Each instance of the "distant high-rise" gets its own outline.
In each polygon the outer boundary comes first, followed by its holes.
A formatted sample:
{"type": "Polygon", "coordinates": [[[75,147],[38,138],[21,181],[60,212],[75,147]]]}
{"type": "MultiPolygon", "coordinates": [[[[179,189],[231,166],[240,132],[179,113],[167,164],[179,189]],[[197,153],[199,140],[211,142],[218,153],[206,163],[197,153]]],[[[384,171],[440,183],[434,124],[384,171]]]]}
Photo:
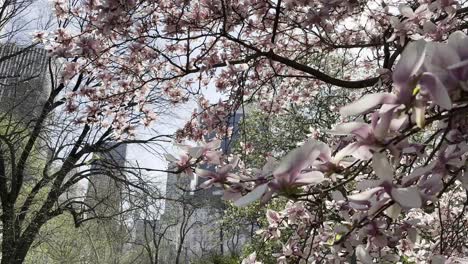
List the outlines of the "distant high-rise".
{"type": "Polygon", "coordinates": [[[18,121],[29,121],[39,114],[51,91],[51,84],[48,76],[48,59],[46,50],[39,48],[25,48],[12,44],[0,45],[0,112],[3,114],[13,114],[18,121]]]}
{"type": "Polygon", "coordinates": [[[117,143],[113,142],[114,143],[108,143],[102,148],[111,150],[104,152],[98,152],[94,154],[91,168],[92,174],[89,178],[89,182],[85,202],[89,207],[93,209],[93,213],[97,216],[107,217],[116,215],[120,213],[122,208],[122,186],[118,179],[124,177],[121,167],[125,167],[127,146],[123,144],[116,146],[117,143]]]}

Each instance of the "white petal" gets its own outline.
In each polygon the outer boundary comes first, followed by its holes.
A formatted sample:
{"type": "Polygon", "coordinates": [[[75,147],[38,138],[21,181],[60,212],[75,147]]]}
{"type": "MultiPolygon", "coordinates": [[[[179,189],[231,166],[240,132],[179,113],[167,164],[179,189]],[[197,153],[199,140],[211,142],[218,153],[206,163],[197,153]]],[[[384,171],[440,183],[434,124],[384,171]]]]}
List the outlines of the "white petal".
{"type": "Polygon", "coordinates": [[[197,168],[195,170],[195,174],[198,176],[203,178],[210,177],[214,176],[214,172],[213,171],[197,168]]]}
{"type": "Polygon", "coordinates": [[[205,149],[206,148],[214,150],[212,149],[218,149],[221,145],[221,140],[215,140],[211,141],[205,145],[205,149]]]}
{"type": "Polygon", "coordinates": [[[445,86],[438,77],[431,73],[426,72],[421,75],[420,83],[421,87],[427,91],[430,95],[433,102],[438,105],[445,109],[450,110],[452,107],[452,103],[449,95],[447,90],[445,86]]]}
{"type": "Polygon", "coordinates": [[[309,172],[301,174],[296,178],[295,183],[298,184],[305,184],[303,185],[312,184],[318,184],[324,181],[325,179],[323,173],[316,171],[311,171],[313,172],[309,172]]]}
{"type": "Polygon", "coordinates": [[[332,162],[336,164],[340,162],[344,158],[347,156],[351,155],[359,146],[356,142],[354,142],[339,150],[341,151],[338,151],[334,157],[333,156],[332,162]]]}
{"type": "Polygon", "coordinates": [[[424,62],[426,51],[426,42],[422,40],[420,40],[409,43],[401,55],[400,59],[395,67],[394,71],[392,76],[395,84],[400,85],[407,82],[411,76],[414,76],[420,69],[424,62]]]}
{"type": "Polygon", "coordinates": [[[171,154],[165,154],[164,157],[165,157],[167,161],[172,162],[177,162],[178,160],[171,154]]]}
{"type": "Polygon", "coordinates": [[[202,154],[204,149],[201,147],[190,147],[192,148],[188,148],[188,154],[192,157],[196,159],[198,159],[202,154]]]}
{"type": "Polygon", "coordinates": [[[428,21],[423,24],[423,30],[425,34],[433,32],[437,29],[437,27],[433,22],[429,21],[428,21]]]}
{"type": "Polygon", "coordinates": [[[399,215],[401,214],[402,208],[396,203],[395,203],[385,210],[386,215],[387,215],[394,220],[394,221],[398,219],[399,215]]]}
{"type": "Polygon", "coordinates": [[[402,207],[411,208],[420,208],[422,205],[422,199],[420,194],[417,188],[415,187],[410,187],[406,188],[393,188],[391,192],[392,198],[395,202],[399,203],[402,207]]]}
{"type": "Polygon", "coordinates": [[[414,181],[418,180],[421,176],[431,171],[435,167],[436,163],[434,162],[426,166],[415,168],[412,173],[408,176],[404,177],[402,180],[402,185],[404,186],[410,184],[414,181]]]}
{"type": "Polygon", "coordinates": [[[355,131],[364,127],[366,127],[370,126],[366,123],[362,122],[349,122],[347,123],[343,123],[336,125],[334,129],[330,131],[328,131],[329,134],[336,135],[348,135],[355,131]]]}
{"type": "Polygon", "coordinates": [[[234,202],[234,205],[241,207],[248,205],[253,202],[260,199],[267,189],[267,184],[263,184],[259,186],[258,186],[250,192],[244,196],[243,196],[234,202]]]}
{"type": "Polygon", "coordinates": [[[361,114],[368,112],[376,107],[381,104],[391,104],[396,102],[396,95],[389,93],[377,93],[373,94],[369,94],[364,96],[358,100],[350,104],[345,106],[340,109],[340,114],[343,116],[347,116],[361,114]]]}
{"type": "Polygon", "coordinates": [[[384,188],[380,187],[378,187],[362,192],[352,195],[348,196],[348,200],[352,202],[358,203],[367,202],[371,199],[374,194],[382,190],[384,188]]]}
{"type": "Polygon", "coordinates": [[[355,250],[356,252],[356,256],[358,260],[365,264],[369,264],[373,263],[373,259],[363,245],[358,245],[355,250]]]}
{"type": "Polygon", "coordinates": [[[385,181],[391,183],[393,180],[394,173],[393,168],[389,162],[386,156],[386,154],[378,152],[377,152],[373,154],[372,162],[372,166],[376,174],[379,178],[380,180],[385,181]]]}
{"type": "Polygon", "coordinates": [[[414,12],[411,7],[408,6],[403,4],[400,4],[398,8],[400,12],[401,15],[407,18],[413,18],[414,16],[414,12]]]}
{"type": "Polygon", "coordinates": [[[272,174],[276,175],[293,174],[302,170],[314,161],[315,161],[320,154],[324,150],[325,144],[321,142],[315,141],[308,141],[303,145],[287,154],[281,161],[279,166],[275,170],[272,174]]]}
{"type": "Polygon", "coordinates": [[[199,185],[200,188],[205,189],[211,187],[215,180],[216,179],[210,179],[205,181],[199,185]]]}

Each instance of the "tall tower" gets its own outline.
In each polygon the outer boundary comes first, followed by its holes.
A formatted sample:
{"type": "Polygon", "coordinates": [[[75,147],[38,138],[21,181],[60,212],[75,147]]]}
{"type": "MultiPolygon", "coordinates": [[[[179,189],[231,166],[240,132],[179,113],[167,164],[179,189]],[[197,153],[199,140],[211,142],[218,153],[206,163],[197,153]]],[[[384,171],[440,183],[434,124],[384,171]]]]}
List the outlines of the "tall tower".
{"type": "Polygon", "coordinates": [[[125,178],[123,167],[125,166],[127,145],[114,142],[109,142],[100,147],[100,152],[95,152],[92,162],[87,192],[84,203],[91,208],[87,218],[96,217],[94,221],[88,223],[92,231],[96,237],[104,237],[108,246],[99,253],[105,255],[107,259],[106,263],[120,263],[119,260],[122,256],[124,250],[126,231],[120,220],[123,212],[123,188],[122,183],[118,180],[125,178]]]}
{"type": "MultiPolygon", "coordinates": [[[[26,48],[18,46],[14,44],[0,44],[0,132],[9,134],[15,129],[15,133],[21,131],[22,136],[14,137],[14,143],[21,147],[28,130],[25,128],[31,128],[36,123],[32,122],[38,117],[41,110],[49,96],[51,91],[51,84],[48,72],[48,59],[47,52],[41,48],[26,48]]],[[[43,160],[50,155],[46,142],[47,135],[41,135],[41,139],[37,140],[35,146],[38,151],[34,154],[39,159],[43,160]]],[[[25,181],[27,182],[33,179],[42,168],[35,167],[35,163],[28,163],[25,172],[25,181]]]]}
{"type": "Polygon", "coordinates": [[[11,114],[19,121],[28,122],[39,114],[42,107],[49,96],[51,89],[51,85],[47,71],[48,60],[47,53],[44,49],[38,48],[25,48],[12,44],[0,45],[0,112],[4,114],[11,114]]]}
{"type": "Polygon", "coordinates": [[[126,150],[127,146],[124,143],[117,146],[115,142],[109,142],[102,148],[111,150],[94,154],[91,169],[93,173],[89,180],[88,188],[85,203],[93,209],[93,214],[98,217],[105,217],[114,216],[120,213],[122,208],[122,188],[121,184],[117,179],[122,179],[124,176],[122,170],[118,168],[124,167],[126,162],[126,150]]]}

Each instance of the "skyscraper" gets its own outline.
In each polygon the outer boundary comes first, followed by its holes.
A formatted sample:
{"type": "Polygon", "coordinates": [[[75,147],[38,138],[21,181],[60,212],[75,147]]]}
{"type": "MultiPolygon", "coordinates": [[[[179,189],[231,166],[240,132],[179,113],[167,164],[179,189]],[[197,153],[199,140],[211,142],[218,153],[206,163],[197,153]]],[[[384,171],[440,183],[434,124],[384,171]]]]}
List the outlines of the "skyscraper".
{"type": "Polygon", "coordinates": [[[121,212],[122,202],[122,185],[117,179],[121,179],[125,176],[120,168],[125,167],[127,146],[123,144],[116,146],[117,142],[111,142],[102,147],[105,149],[111,149],[106,152],[98,152],[94,154],[91,169],[92,174],[89,178],[89,182],[85,202],[92,210],[96,217],[104,217],[115,216],[121,212]]]}
{"type": "Polygon", "coordinates": [[[42,107],[46,101],[51,91],[51,84],[49,79],[47,70],[48,62],[47,52],[41,48],[25,48],[12,44],[0,45],[0,112],[4,114],[11,114],[19,121],[25,122],[29,121],[38,115],[42,107]]]}

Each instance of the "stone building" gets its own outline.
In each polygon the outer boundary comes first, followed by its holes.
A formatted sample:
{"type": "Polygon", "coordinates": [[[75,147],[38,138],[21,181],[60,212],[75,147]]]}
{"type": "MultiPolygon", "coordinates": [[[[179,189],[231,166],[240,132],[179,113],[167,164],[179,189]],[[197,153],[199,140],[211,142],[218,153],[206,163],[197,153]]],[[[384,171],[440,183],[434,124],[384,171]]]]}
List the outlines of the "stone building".
{"type": "Polygon", "coordinates": [[[127,145],[121,144],[116,146],[117,142],[107,142],[101,149],[109,151],[95,152],[91,161],[89,181],[84,201],[88,211],[86,218],[95,218],[88,227],[95,236],[104,238],[109,247],[99,253],[106,256],[108,263],[120,263],[120,258],[123,256],[126,239],[128,235],[125,227],[122,223],[122,215],[124,203],[123,185],[117,180],[125,177],[123,170],[118,168],[125,167],[126,159],[127,145]]]}
{"type": "Polygon", "coordinates": [[[91,171],[93,175],[89,177],[88,187],[85,199],[85,203],[92,209],[91,213],[98,217],[106,217],[118,215],[122,209],[122,186],[116,179],[125,177],[119,167],[125,167],[126,159],[127,145],[121,144],[116,147],[113,146],[118,143],[111,142],[102,147],[105,149],[107,148],[111,150],[105,152],[95,153],[92,160],[91,171]]]}
{"type": "Polygon", "coordinates": [[[4,114],[12,114],[17,121],[27,122],[38,116],[51,91],[51,84],[48,72],[48,59],[46,50],[39,48],[25,48],[12,44],[0,45],[0,112],[4,114]]]}
{"type": "MultiPolygon", "coordinates": [[[[0,132],[7,133],[13,128],[31,128],[34,124],[34,119],[37,118],[49,95],[51,90],[51,85],[49,76],[47,72],[48,64],[48,58],[47,53],[44,49],[38,48],[26,48],[13,44],[0,44],[0,132]]],[[[45,146],[45,142],[43,136],[36,144],[35,159],[40,160],[45,159],[50,153],[45,146]]],[[[25,170],[25,181],[29,181],[34,178],[37,170],[36,163],[28,163],[28,165],[25,170]]],[[[22,144],[21,137],[13,138],[17,144],[22,144]]]]}

